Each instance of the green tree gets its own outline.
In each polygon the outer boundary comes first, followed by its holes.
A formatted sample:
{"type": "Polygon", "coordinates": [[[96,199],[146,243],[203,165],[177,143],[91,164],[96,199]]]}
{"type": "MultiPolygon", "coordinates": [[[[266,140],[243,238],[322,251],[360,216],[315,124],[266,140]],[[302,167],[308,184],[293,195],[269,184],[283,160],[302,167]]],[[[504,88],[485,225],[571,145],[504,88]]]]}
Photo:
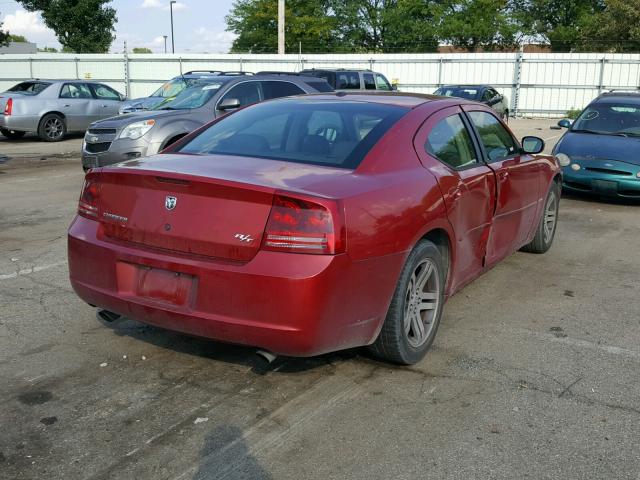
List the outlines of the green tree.
{"type": "Polygon", "coordinates": [[[9,34],[9,40],[10,42],[27,43],[28,41],[25,36],[19,35],[9,34]]]}
{"type": "Polygon", "coordinates": [[[0,46],[2,46],[7,45],[9,40],[9,36],[8,32],[4,32],[2,29],[2,22],[0,22],[0,46]]]}
{"type": "MultiPolygon", "coordinates": [[[[328,1],[322,0],[311,2],[304,0],[287,0],[285,15],[285,49],[289,52],[297,52],[300,41],[306,52],[328,52],[335,51],[339,43],[335,35],[336,19],[329,7],[328,1]]],[[[226,18],[227,30],[233,32],[239,36],[234,40],[231,50],[233,52],[271,53],[277,52],[277,0],[236,0],[226,18]]]]}
{"type": "Polygon", "coordinates": [[[518,3],[521,11],[525,12],[529,27],[533,34],[538,36],[548,42],[551,46],[552,50],[561,52],[579,49],[587,27],[593,22],[593,18],[602,12],[606,6],[604,0],[519,0],[518,3]]]}
{"type": "Polygon", "coordinates": [[[433,52],[437,51],[439,43],[437,28],[435,26],[441,16],[442,10],[440,3],[428,0],[398,0],[396,6],[383,12],[383,21],[385,28],[381,50],[388,53],[401,52],[433,52]]]}
{"type": "Polygon", "coordinates": [[[132,50],[133,53],[138,54],[149,54],[154,53],[149,48],[143,47],[134,47],[132,50]]]}
{"type": "Polygon", "coordinates": [[[515,4],[507,0],[471,0],[455,1],[449,0],[444,4],[438,30],[440,38],[446,42],[458,47],[472,51],[480,49],[489,50],[513,47],[518,44],[527,27],[520,22],[518,12],[515,4]]]}
{"type": "Polygon", "coordinates": [[[605,8],[600,13],[588,17],[583,20],[583,28],[578,47],[583,51],[604,51],[621,53],[626,52],[640,52],[640,0],[605,0],[605,8]]]}
{"type": "Polygon", "coordinates": [[[46,26],[53,29],[62,47],[77,53],[106,53],[114,39],[114,25],[117,20],[115,9],[109,6],[112,0],[18,0],[26,10],[40,12],[46,26]]]}
{"type": "Polygon", "coordinates": [[[433,25],[439,12],[439,1],[425,0],[333,0],[330,5],[337,18],[338,30],[337,34],[340,39],[340,51],[349,52],[423,52],[436,51],[438,44],[436,30],[433,25]]]}
{"type": "Polygon", "coordinates": [[[38,52],[49,53],[58,53],[58,50],[52,47],[44,47],[42,48],[38,48],[38,52]]]}

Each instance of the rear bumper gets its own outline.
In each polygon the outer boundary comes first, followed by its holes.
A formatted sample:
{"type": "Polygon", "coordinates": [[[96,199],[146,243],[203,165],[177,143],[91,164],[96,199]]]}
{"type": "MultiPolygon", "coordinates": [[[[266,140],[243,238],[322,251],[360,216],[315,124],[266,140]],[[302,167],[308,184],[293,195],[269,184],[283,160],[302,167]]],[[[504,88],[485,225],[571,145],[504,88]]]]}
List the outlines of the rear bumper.
{"type": "Polygon", "coordinates": [[[102,238],[99,223],[78,216],[69,228],[68,253],[71,285],[84,301],[146,323],[192,335],[233,343],[260,347],[283,355],[308,356],[369,344],[374,340],[384,319],[404,256],[400,254],[354,263],[348,255],[324,256],[260,251],[250,262],[241,264],[183,256],[111,242],[102,238]],[[141,268],[169,272],[190,278],[188,291],[175,304],[137,293],[147,288],[130,274],[141,268]]]}
{"type": "Polygon", "coordinates": [[[582,169],[575,171],[568,167],[563,167],[563,187],[570,191],[596,194],[601,196],[625,198],[636,198],[640,199],[640,179],[636,176],[640,170],[640,166],[636,166],[629,164],[623,164],[627,175],[604,173],[590,171],[582,169]]]}
{"type": "Polygon", "coordinates": [[[8,115],[10,116],[0,115],[0,128],[19,131],[32,132],[37,132],[40,117],[36,115],[8,115]]]}

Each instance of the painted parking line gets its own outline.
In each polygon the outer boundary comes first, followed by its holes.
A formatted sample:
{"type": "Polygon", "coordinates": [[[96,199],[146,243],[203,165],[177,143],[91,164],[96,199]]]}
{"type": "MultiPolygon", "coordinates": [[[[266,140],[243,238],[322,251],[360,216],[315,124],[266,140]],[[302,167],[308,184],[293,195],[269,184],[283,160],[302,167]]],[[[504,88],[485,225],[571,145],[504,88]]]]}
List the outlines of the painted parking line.
{"type": "Polygon", "coordinates": [[[0,274],[0,280],[5,280],[18,278],[20,276],[27,275],[51,269],[62,265],[66,265],[68,263],[65,261],[50,264],[38,266],[30,267],[32,268],[22,269],[12,273],[0,274]]]}

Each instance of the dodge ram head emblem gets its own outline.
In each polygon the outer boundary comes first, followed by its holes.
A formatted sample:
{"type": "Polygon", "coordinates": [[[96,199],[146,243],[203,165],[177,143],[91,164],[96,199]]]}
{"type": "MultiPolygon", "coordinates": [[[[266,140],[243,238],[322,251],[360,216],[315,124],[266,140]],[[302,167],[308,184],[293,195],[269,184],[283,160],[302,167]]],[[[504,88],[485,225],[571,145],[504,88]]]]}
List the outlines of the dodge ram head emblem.
{"type": "Polygon", "coordinates": [[[166,196],[165,201],[165,208],[168,210],[173,210],[176,206],[177,202],[177,198],[173,196],[166,196]]]}

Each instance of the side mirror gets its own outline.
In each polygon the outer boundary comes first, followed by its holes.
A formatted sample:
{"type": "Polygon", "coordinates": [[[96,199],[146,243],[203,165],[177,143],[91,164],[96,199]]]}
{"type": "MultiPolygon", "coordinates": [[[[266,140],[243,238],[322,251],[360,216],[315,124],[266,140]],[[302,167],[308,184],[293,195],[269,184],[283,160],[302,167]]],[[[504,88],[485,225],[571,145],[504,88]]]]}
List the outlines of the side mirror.
{"type": "Polygon", "coordinates": [[[233,110],[241,107],[239,99],[235,98],[228,98],[221,101],[217,108],[221,111],[233,110]]]}
{"type": "Polygon", "coordinates": [[[391,90],[394,91],[398,91],[398,87],[397,84],[391,84],[391,90]]]}
{"type": "Polygon", "coordinates": [[[544,141],[541,138],[533,136],[525,136],[522,140],[522,147],[524,153],[531,154],[537,154],[543,151],[545,147],[544,141]]]}
{"type": "Polygon", "coordinates": [[[572,124],[572,121],[568,119],[561,119],[558,123],[557,125],[563,128],[570,128],[572,124]]]}
{"type": "Polygon", "coordinates": [[[119,94],[120,101],[124,101],[126,100],[126,96],[123,94],[119,94]]]}

